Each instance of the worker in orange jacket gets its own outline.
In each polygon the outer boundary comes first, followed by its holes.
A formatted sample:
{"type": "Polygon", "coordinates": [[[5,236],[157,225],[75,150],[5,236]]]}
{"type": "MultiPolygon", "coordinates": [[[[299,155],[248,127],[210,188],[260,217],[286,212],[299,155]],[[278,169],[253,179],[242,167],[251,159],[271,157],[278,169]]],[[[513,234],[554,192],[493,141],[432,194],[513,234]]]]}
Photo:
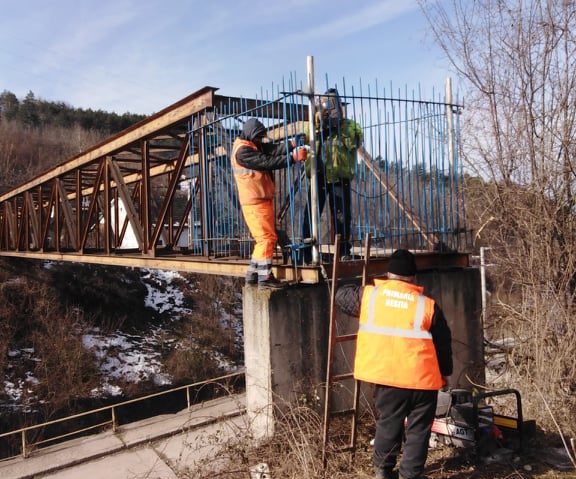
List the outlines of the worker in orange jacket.
{"type": "Polygon", "coordinates": [[[255,245],[246,275],[246,285],[257,285],[261,288],[282,288],[282,283],[273,276],[272,269],[272,262],[274,250],[277,240],[277,235],[275,226],[274,203],[275,188],[273,171],[287,167],[289,161],[304,161],[307,156],[307,151],[304,147],[295,149],[294,141],[289,142],[288,150],[290,154],[286,155],[286,147],[284,143],[276,144],[268,143],[263,141],[266,135],[266,127],[256,119],[251,118],[244,123],[242,131],[234,143],[231,159],[233,171],[238,190],[239,200],[245,221],[255,241],[255,245]]]}
{"type": "Polygon", "coordinates": [[[336,300],[339,307],[349,315],[360,316],[354,370],[354,378],[375,384],[375,405],[379,413],[376,425],[373,459],[376,479],[420,479],[426,462],[429,440],[436,409],[438,391],[446,384],[445,376],[452,374],[451,332],[442,311],[435,301],[423,294],[423,288],[414,284],[416,269],[415,257],[407,250],[401,249],[394,252],[389,261],[387,279],[376,279],[373,286],[360,287],[352,285],[342,286],[337,293],[336,300]],[[397,457],[401,449],[403,433],[405,438],[399,472],[395,471],[397,457]]]}

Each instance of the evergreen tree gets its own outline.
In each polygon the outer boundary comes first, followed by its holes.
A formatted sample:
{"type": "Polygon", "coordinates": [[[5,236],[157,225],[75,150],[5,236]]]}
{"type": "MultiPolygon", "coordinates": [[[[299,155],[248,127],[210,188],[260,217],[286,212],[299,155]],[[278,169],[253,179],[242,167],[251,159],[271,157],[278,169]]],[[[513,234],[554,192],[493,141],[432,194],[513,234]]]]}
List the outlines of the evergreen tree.
{"type": "Polygon", "coordinates": [[[0,119],[12,120],[16,118],[18,114],[20,103],[18,99],[15,94],[9,91],[5,90],[0,94],[0,119]]]}
{"type": "Polygon", "coordinates": [[[38,127],[40,124],[40,119],[38,111],[37,101],[33,92],[29,91],[19,108],[19,113],[18,118],[26,125],[32,127],[38,127]]]}

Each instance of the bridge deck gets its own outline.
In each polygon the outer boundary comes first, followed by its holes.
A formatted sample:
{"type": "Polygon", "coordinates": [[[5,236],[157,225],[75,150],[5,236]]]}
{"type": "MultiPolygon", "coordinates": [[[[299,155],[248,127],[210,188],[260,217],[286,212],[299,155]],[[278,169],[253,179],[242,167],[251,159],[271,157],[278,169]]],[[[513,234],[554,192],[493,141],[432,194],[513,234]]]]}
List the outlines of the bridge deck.
{"type": "MultiPolygon", "coordinates": [[[[205,259],[174,254],[168,254],[158,257],[144,257],[140,255],[121,254],[111,255],[83,255],[71,253],[67,254],[52,252],[0,252],[0,256],[32,259],[50,261],[67,261],[93,264],[170,270],[194,273],[218,275],[234,277],[245,277],[247,265],[247,260],[229,260],[205,259]]],[[[320,267],[312,266],[274,265],[273,269],[277,278],[285,281],[315,284],[331,277],[332,266],[329,262],[320,267]]],[[[469,266],[469,255],[460,253],[450,253],[416,252],[417,265],[419,270],[452,268],[469,266]]],[[[363,267],[363,259],[344,261],[340,263],[340,277],[345,278],[361,277],[363,267]]],[[[388,256],[373,256],[370,261],[368,276],[382,276],[387,270],[388,256]]]]}

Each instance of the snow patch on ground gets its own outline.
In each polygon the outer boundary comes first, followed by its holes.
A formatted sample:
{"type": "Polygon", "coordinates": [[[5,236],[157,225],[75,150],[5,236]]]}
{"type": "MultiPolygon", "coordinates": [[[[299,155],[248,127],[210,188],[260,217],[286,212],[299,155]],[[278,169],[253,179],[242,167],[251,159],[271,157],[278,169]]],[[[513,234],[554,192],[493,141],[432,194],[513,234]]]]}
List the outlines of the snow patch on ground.
{"type": "MultiPolygon", "coordinates": [[[[149,381],[159,386],[168,386],[172,384],[172,377],[165,372],[161,361],[164,353],[175,348],[190,347],[190,342],[186,346],[178,344],[169,321],[165,321],[162,325],[149,324],[143,332],[133,333],[118,331],[106,333],[97,328],[91,328],[82,332],[82,341],[85,348],[92,351],[101,371],[102,379],[100,386],[91,391],[92,397],[106,397],[122,395],[124,384],[149,381]]],[[[183,315],[192,312],[185,305],[185,297],[177,283],[185,280],[178,272],[155,270],[144,270],[142,279],[147,289],[146,306],[152,308],[160,314],[170,313],[170,320],[179,320],[183,315]]],[[[4,397],[0,404],[0,410],[32,412],[34,405],[38,405],[38,400],[33,392],[38,380],[28,371],[24,376],[16,377],[15,373],[6,374],[0,386],[0,392],[3,386],[4,397]]],[[[23,370],[30,361],[39,362],[39,358],[34,357],[34,348],[24,348],[19,349],[13,348],[8,351],[9,371],[23,370]]],[[[241,321],[235,322],[233,316],[242,314],[241,305],[230,316],[221,308],[221,320],[223,324],[234,324],[238,329],[238,340],[241,341],[241,321]]],[[[213,356],[221,367],[229,371],[237,369],[228,359],[215,351],[206,350],[204,354],[213,356]]],[[[51,264],[47,261],[44,268],[51,268],[51,264]]]]}
{"type": "MultiPolygon", "coordinates": [[[[34,411],[33,405],[37,403],[37,399],[33,387],[39,384],[38,380],[31,371],[26,371],[23,377],[16,377],[13,372],[9,372],[5,377],[3,383],[3,391],[8,400],[0,403],[0,409],[29,413],[34,411]]],[[[41,361],[33,356],[35,352],[34,348],[23,348],[18,350],[10,350],[7,355],[12,361],[29,362],[36,362],[41,361]]],[[[9,365],[8,370],[12,371],[15,369],[9,365]]]]}
{"type": "Polygon", "coordinates": [[[122,394],[121,388],[113,383],[120,381],[131,383],[136,383],[144,381],[151,381],[160,386],[172,384],[172,379],[169,375],[162,372],[160,342],[167,343],[175,340],[166,339],[158,337],[163,333],[160,329],[152,330],[149,336],[132,335],[118,331],[111,334],[104,334],[95,328],[83,335],[83,343],[86,348],[92,351],[99,362],[101,371],[104,379],[102,386],[92,391],[93,397],[102,394],[115,396],[122,394]]]}
{"type": "Polygon", "coordinates": [[[189,309],[184,307],[184,295],[178,286],[173,284],[174,280],[185,280],[178,272],[158,270],[148,270],[143,277],[144,282],[147,289],[147,295],[145,299],[145,305],[152,308],[161,314],[167,312],[176,313],[186,313],[190,311],[189,309]]]}

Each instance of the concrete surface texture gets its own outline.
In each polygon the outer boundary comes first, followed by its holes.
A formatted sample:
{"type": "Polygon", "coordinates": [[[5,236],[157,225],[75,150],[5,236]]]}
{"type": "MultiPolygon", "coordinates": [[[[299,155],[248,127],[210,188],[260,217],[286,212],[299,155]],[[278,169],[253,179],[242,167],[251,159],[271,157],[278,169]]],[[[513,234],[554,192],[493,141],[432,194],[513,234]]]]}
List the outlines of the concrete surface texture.
{"type": "Polygon", "coordinates": [[[41,478],[68,479],[83,477],[93,478],[102,477],[109,479],[145,478],[150,479],[168,479],[177,478],[179,473],[200,468],[206,461],[210,461],[211,469],[215,468],[215,460],[222,450],[242,441],[250,440],[249,425],[245,413],[245,395],[237,395],[208,401],[175,414],[164,415],[122,426],[116,433],[110,431],[69,441],[34,451],[27,459],[18,458],[0,463],[0,478],[7,479],[41,478]]]}
{"type": "MultiPolygon", "coordinates": [[[[253,287],[244,288],[243,303],[247,403],[248,415],[252,418],[253,435],[261,439],[272,436],[274,429],[274,413],[303,395],[309,399],[323,403],[324,399],[329,328],[329,288],[324,284],[291,286],[275,291],[261,291],[253,287]]],[[[418,272],[416,283],[424,287],[424,292],[435,299],[442,308],[452,331],[454,364],[454,373],[449,380],[452,388],[468,388],[472,382],[484,382],[483,331],[481,317],[480,276],[478,268],[451,268],[418,272]]],[[[338,345],[334,354],[334,374],[349,373],[354,362],[355,343],[349,342],[338,345]]],[[[350,408],[354,380],[350,380],[330,399],[333,410],[350,408]]],[[[340,335],[356,333],[359,320],[338,312],[336,329],[340,335]]],[[[371,385],[363,382],[361,393],[361,407],[370,407],[371,385]]],[[[359,283],[358,279],[347,281],[359,283]]]]}

